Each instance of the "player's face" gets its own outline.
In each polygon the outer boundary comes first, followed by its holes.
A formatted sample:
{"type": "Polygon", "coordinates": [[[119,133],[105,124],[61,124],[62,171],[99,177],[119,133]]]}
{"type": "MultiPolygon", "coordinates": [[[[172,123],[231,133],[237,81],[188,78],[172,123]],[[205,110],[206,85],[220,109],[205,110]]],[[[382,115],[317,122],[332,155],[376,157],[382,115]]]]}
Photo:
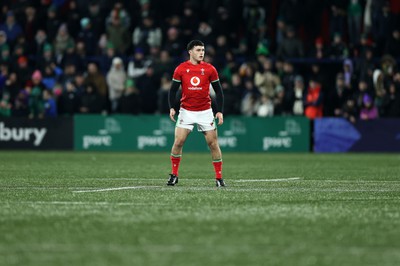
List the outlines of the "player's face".
{"type": "Polygon", "coordinates": [[[194,46],[192,50],[189,51],[190,57],[194,60],[198,62],[202,61],[204,58],[205,50],[204,46],[194,46]]]}

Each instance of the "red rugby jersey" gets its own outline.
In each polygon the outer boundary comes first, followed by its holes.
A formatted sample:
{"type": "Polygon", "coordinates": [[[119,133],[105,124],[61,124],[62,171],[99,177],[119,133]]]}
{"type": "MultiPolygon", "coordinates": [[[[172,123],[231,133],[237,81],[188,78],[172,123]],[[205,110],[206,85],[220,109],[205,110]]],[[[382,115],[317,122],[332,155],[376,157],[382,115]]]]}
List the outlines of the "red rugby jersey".
{"type": "Polygon", "coordinates": [[[218,74],[214,66],[208,63],[202,61],[200,64],[194,65],[189,60],[180,64],[175,70],[173,76],[173,81],[181,82],[182,92],[181,103],[181,107],[187,110],[194,111],[201,111],[206,110],[211,108],[210,87],[210,82],[215,82],[219,80],[218,74]]]}

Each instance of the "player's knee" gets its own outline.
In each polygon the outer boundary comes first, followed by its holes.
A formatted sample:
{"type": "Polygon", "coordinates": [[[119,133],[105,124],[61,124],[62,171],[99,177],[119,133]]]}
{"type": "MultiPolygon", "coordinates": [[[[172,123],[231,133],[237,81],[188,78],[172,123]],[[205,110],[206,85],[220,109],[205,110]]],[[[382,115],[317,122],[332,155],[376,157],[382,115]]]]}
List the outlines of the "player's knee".
{"type": "Polygon", "coordinates": [[[217,140],[214,140],[210,141],[207,143],[210,149],[211,150],[218,149],[218,144],[217,140]]]}
{"type": "Polygon", "coordinates": [[[174,146],[178,148],[182,148],[184,144],[184,140],[182,139],[176,139],[174,143],[174,146]]]}

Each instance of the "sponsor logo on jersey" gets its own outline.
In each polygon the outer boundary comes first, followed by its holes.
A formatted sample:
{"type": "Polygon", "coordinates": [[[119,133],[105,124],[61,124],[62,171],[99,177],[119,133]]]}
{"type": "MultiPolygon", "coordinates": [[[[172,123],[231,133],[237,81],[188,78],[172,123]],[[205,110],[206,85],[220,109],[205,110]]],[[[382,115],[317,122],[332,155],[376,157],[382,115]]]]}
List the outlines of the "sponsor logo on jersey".
{"type": "Polygon", "coordinates": [[[201,81],[199,77],[195,76],[193,76],[190,80],[190,82],[193,87],[188,87],[189,90],[202,90],[202,87],[197,87],[200,83],[201,81]]]}
{"type": "Polygon", "coordinates": [[[194,76],[190,79],[190,83],[194,86],[198,86],[200,83],[200,78],[196,76],[194,76]]]}

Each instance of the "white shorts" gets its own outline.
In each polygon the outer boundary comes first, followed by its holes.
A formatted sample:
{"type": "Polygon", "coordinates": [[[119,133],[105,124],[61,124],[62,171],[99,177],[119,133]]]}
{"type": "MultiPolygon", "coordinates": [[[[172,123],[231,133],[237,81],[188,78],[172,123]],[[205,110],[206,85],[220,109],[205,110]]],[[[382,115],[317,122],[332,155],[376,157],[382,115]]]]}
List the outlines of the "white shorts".
{"type": "Polygon", "coordinates": [[[201,111],[191,111],[180,108],[178,119],[176,123],[176,127],[188,129],[192,131],[194,127],[194,124],[197,124],[197,129],[201,132],[215,130],[216,128],[215,121],[212,110],[211,108],[207,110],[201,111]]]}

